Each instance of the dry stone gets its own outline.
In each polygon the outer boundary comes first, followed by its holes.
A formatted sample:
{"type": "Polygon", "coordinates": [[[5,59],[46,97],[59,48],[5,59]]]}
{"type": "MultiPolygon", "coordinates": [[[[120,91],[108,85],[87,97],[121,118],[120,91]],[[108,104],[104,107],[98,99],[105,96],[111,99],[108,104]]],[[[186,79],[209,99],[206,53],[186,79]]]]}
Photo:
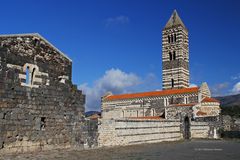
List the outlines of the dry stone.
{"type": "Polygon", "coordinates": [[[61,148],[68,148],[72,146],[77,146],[83,149],[86,132],[82,130],[84,123],[84,113],[85,95],[73,85],[71,80],[72,74],[72,61],[65,55],[38,34],[29,34],[25,35],[18,35],[0,36],[0,153],[13,152],[23,152],[61,148]]]}

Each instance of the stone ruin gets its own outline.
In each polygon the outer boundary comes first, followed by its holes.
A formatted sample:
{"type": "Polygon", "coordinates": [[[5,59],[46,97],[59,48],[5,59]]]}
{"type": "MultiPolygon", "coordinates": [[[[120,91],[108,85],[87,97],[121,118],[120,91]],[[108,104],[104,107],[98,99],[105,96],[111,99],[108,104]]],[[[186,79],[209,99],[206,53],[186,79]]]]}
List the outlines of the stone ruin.
{"type": "Polygon", "coordinates": [[[80,90],[77,89],[77,86],[72,84],[72,62],[69,58],[38,34],[22,34],[20,35],[12,35],[0,36],[0,153],[24,152],[62,148],[76,147],[80,148],[84,148],[85,138],[84,111],[85,97],[80,90]]]}

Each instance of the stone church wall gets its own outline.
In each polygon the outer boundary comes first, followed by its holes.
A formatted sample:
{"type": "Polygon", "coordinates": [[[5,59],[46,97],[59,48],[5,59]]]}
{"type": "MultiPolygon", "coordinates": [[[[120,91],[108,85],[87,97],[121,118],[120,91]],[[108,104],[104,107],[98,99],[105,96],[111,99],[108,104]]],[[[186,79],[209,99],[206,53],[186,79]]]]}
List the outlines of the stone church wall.
{"type": "Polygon", "coordinates": [[[154,116],[162,116],[164,113],[164,100],[162,99],[142,99],[140,100],[129,100],[123,101],[103,102],[102,105],[102,117],[105,119],[113,119],[121,117],[122,118],[131,117],[135,117],[154,116]]]}
{"type": "Polygon", "coordinates": [[[98,142],[100,147],[105,146],[128,145],[146,143],[155,143],[165,141],[176,141],[182,139],[182,134],[180,130],[180,122],[176,120],[132,120],[126,119],[110,120],[102,119],[101,124],[99,128],[99,137],[98,142]]]}
{"type": "Polygon", "coordinates": [[[49,44],[38,35],[26,35],[24,36],[6,36],[0,37],[0,153],[17,152],[23,152],[63,148],[68,148],[72,146],[77,146],[81,148],[84,146],[86,133],[84,130],[84,111],[85,97],[71,81],[71,72],[72,62],[49,44]]]}

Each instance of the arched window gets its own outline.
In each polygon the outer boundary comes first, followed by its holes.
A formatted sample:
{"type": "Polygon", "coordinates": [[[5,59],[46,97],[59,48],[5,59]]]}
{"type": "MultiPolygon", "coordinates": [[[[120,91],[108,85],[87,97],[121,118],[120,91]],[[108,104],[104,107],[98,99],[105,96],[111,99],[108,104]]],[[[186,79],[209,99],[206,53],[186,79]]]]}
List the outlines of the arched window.
{"type": "Polygon", "coordinates": [[[33,85],[35,74],[35,68],[33,68],[31,76],[31,85],[33,85]]]}
{"type": "Polygon", "coordinates": [[[171,62],[172,58],[172,54],[173,53],[169,52],[169,59],[171,62]]]}
{"type": "Polygon", "coordinates": [[[174,79],[171,79],[171,85],[173,89],[174,87],[174,79]]]}
{"type": "Polygon", "coordinates": [[[176,58],[176,53],[177,52],[173,51],[173,60],[177,59],[176,58]]]}
{"type": "Polygon", "coordinates": [[[26,69],[26,79],[25,83],[27,84],[31,83],[29,81],[30,76],[29,78],[29,66],[27,66],[26,69]]]}
{"type": "Polygon", "coordinates": [[[136,116],[138,117],[138,109],[136,112],[136,116]]]}
{"type": "Polygon", "coordinates": [[[171,35],[171,43],[173,43],[173,35],[171,35]]]}
{"type": "Polygon", "coordinates": [[[167,100],[169,99],[165,98],[163,100],[164,102],[164,106],[167,106],[167,100]]]}
{"type": "Polygon", "coordinates": [[[185,104],[188,104],[188,97],[185,97],[185,104]]]}
{"type": "Polygon", "coordinates": [[[174,104],[174,97],[171,97],[170,102],[170,104],[174,104]]]}
{"type": "Polygon", "coordinates": [[[168,43],[170,43],[170,36],[168,34],[168,43]]]}
{"type": "Polygon", "coordinates": [[[153,116],[155,116],[155,111],[153,107],[151,110],[152,117],[153,116]]]}
{"type": "Polygon", "coordinates": [[[41,117],[40,128],[40,130],[45,130],[46,124],[46,117],[41,117]]]}
{"type": "Polygon", "coordinates": [[[122,112],[122,117],[124,118],[125,117],[124,113],[124,109],[122,112]]]}
{"type": "Polygon", "coordinates": [[[174,42],[176,42],[177,36],[176,38],[176,34],[174,34],[174,42]]]}

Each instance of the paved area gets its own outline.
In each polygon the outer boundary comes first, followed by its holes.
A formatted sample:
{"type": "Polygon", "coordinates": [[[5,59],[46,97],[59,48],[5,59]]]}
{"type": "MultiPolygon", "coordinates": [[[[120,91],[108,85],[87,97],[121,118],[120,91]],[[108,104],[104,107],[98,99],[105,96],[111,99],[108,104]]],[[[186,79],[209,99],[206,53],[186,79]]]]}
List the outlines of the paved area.
{"type": "Polygon", "coordinates": [[[90,150],[79,151],[77,150],[58,150],[25,154],[15,155],[0,155],[0,159],[15,160],[22,160],[29,159],[38,160],[42,159],[47,160],[113,160],[151,160],[204,160],[208,159],[215,160],[240,160],[240,140],[220,140],[193,140],[189,141],[174,142],[166,143],[168,142],[153,144],[149,144],[130,146],[109,148],[105,148],[90,150]]]}

